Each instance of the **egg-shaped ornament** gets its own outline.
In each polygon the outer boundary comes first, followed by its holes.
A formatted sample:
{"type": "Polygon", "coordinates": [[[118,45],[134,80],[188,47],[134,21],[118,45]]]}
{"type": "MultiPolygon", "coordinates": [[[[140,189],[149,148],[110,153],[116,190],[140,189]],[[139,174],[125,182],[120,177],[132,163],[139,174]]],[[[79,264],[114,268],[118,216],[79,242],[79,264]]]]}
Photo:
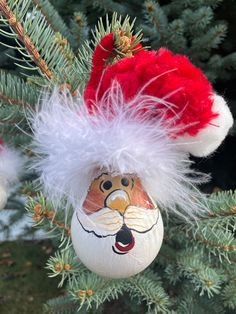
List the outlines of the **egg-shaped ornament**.
{"type": "Polygon", "coordinates": [[[86,198],[81,209],[74,212],[71,229],[71,233],[73,246],[80,260],[92,271],[104,277],[115,278],[122,278],[129,277],[138,273],[145,269],[155,258],[159,251],[163,240],[163,224],[160,211],[154,202],[144,189],[139,178],[131,175],[119,175],[113,176],[107,173],[101,173],[91,184],[86,198]]]}

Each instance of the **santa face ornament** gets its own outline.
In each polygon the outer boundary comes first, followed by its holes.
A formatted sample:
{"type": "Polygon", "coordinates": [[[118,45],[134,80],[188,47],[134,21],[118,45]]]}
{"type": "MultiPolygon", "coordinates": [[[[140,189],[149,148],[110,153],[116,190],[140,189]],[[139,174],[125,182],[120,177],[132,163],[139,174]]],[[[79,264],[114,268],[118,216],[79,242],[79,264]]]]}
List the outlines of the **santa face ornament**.
{"type": "Polygon", "coordinates": [[[224,99],[215,93],[206,76],[183,55],[175,54],[163,47],[156,51],[148,51],[139,43],[130,55],[116,60],[117,42],[116,33],[109,33],[102,38],[96,47],[93,56],[90,77],[83,93],[73,98],[57,89],[50,96],[45,98],[40,109],[36,114],[33,124],[36,152],[39,157],[35,167],[41,174],[40,179],[49,198],[60,208],[60,201],[67,200],[67,205],[75,210],[71,226],[73,246],[79,259],[91,270],[104,277],[117,278],[129,277],[145,269],[155,258],[160,248],[163,237],[163,223],[158,206],[183,217],[192,217],[205,209],[204,202],[199,202],[203,197],[195,186],[205,180],[192,169],[188,156],[205,157],[214,152],[224,139],[233,123],[232,115],[224,99]],[[108,173],[99,173],[94,176],[98,169],[105,169],[108,173]]]}
{"type": "Polygon", "coordinates": [[[139,177],[128,175],[123,175],[113,176],[107,173],[103,173],[94,180],[90,186],[88,193],[81,210],[75,211],[72,221],[72,241],[76,252],[81,261],[91,270],[100,275],[105,277],[116,278],[124,278],[134,275],[147,267],[155,258],[161,246],[163,238],[163,227],[162,218],[159,210],[154,202],[144,190],[139,177]]]}

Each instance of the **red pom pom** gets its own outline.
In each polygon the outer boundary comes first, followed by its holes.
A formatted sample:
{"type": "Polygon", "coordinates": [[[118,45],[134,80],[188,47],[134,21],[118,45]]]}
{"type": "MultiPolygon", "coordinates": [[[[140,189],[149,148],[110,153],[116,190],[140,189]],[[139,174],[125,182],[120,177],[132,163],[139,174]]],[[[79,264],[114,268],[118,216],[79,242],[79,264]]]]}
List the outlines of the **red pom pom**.
{"type": "Polygon", "coordinates": [[[194,66],[186,56],[175,54],[166,49],[162,48],[157,52],[153,51],[142,50],[138,52],[132,57],[128,58],[124,58],[112,65],[108,65],[102,75],[102,71],[105,67],[106,61],[113,49],[113,38],[111,33],[101,40],[101,44],[95,50],[93,61],[93,66],[90,80],[86,88],[84,96],[89,110],[96,110],[97,103],[111,86],[113,80],[117,80],[121,86],[126,101],[133,99],[140,91],[143,88],[142,94],[154,96],[163,99],[168,103],[168,107],[158,101],[155,107],[151,109],[143,107],[142,110],[151,119],[160,118],[160,112],[165,113],[164,119],[172,122],[176,126],[181,126],[180,130],[173,136],[177,136],[186,133],[194,135],[208,124],[208,123],[218,115],[212,112],[213,96],[212,86],[201,70],[194,66]],[[107,48],[103,50],[101,46],[107,48]],[[166,110],[159,111],[163,108],[166,110]]]}

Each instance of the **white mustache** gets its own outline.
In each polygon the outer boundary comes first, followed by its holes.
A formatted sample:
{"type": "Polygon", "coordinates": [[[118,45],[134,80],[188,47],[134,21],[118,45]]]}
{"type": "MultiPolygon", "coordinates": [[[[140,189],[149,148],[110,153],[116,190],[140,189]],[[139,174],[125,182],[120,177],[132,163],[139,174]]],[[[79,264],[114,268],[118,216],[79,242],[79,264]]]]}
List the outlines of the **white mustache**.
{"type": "Polygon", "coordinates": [[[144,232],[150,229],[157,223],[159,215],[159,211],[157,208],[153,209],[147,209],[134,206],[129,206],[125,212],[124,217],[124,221],[128,228],[135,231],[140,232],[144,232]]]}
{"type": "Polygon", "coordinates": [[[88,215],[81,211],[79,215],[77,215],[78,218],[83,228],[90,232],[94,232],[98,235],[105,236],[111,235],[115,235],[119,230],[123,224],[123,219],[121,215],[120,215],[118,211],[112,210],[109,208],[104,208],[92,214],[88,215]]]}
{"type": "Polygon", "coordinates": [[[82,226],[86,231],[94,233],[99,236],[103,237],[114,235],[120,230],[123,224],[126,224],[128,228],[134,231],[142,233],[149,230],[157,223],[159,216],[159,212],[158,208],[153,209],[149,209],[133,206],[129,206],[126,210],[123,216],[117,211],[106,207],[92,214],[88,215],[81,210],[77,215],[79,221],[82,226]]]}

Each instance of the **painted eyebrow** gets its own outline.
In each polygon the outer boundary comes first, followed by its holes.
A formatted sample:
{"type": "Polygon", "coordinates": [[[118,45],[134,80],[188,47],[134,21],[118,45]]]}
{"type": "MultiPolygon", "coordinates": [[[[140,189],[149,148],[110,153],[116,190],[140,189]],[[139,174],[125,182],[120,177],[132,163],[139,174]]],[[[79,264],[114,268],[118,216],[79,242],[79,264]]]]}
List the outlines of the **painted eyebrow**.
{"type": "Polygon", "coordinates": [[[104,181],[103,179],[100,183],[99,188],[103,193],[105,191],[102,189],[102,185],[104,182],[104,181]]]}
{"type": "Polygon", "coordinates": [[[131,189],[133,189],[134,185],[134,180],[135,179],[131,178],[132,182],[132,185],[131,189]]]}
{"type": "Polygon", "coordinates": [[[94,179],[98,179],[104,175],[108,175],[108,173],[106,172],[104,173],[102,173],[97,177],[94,179]]]}

